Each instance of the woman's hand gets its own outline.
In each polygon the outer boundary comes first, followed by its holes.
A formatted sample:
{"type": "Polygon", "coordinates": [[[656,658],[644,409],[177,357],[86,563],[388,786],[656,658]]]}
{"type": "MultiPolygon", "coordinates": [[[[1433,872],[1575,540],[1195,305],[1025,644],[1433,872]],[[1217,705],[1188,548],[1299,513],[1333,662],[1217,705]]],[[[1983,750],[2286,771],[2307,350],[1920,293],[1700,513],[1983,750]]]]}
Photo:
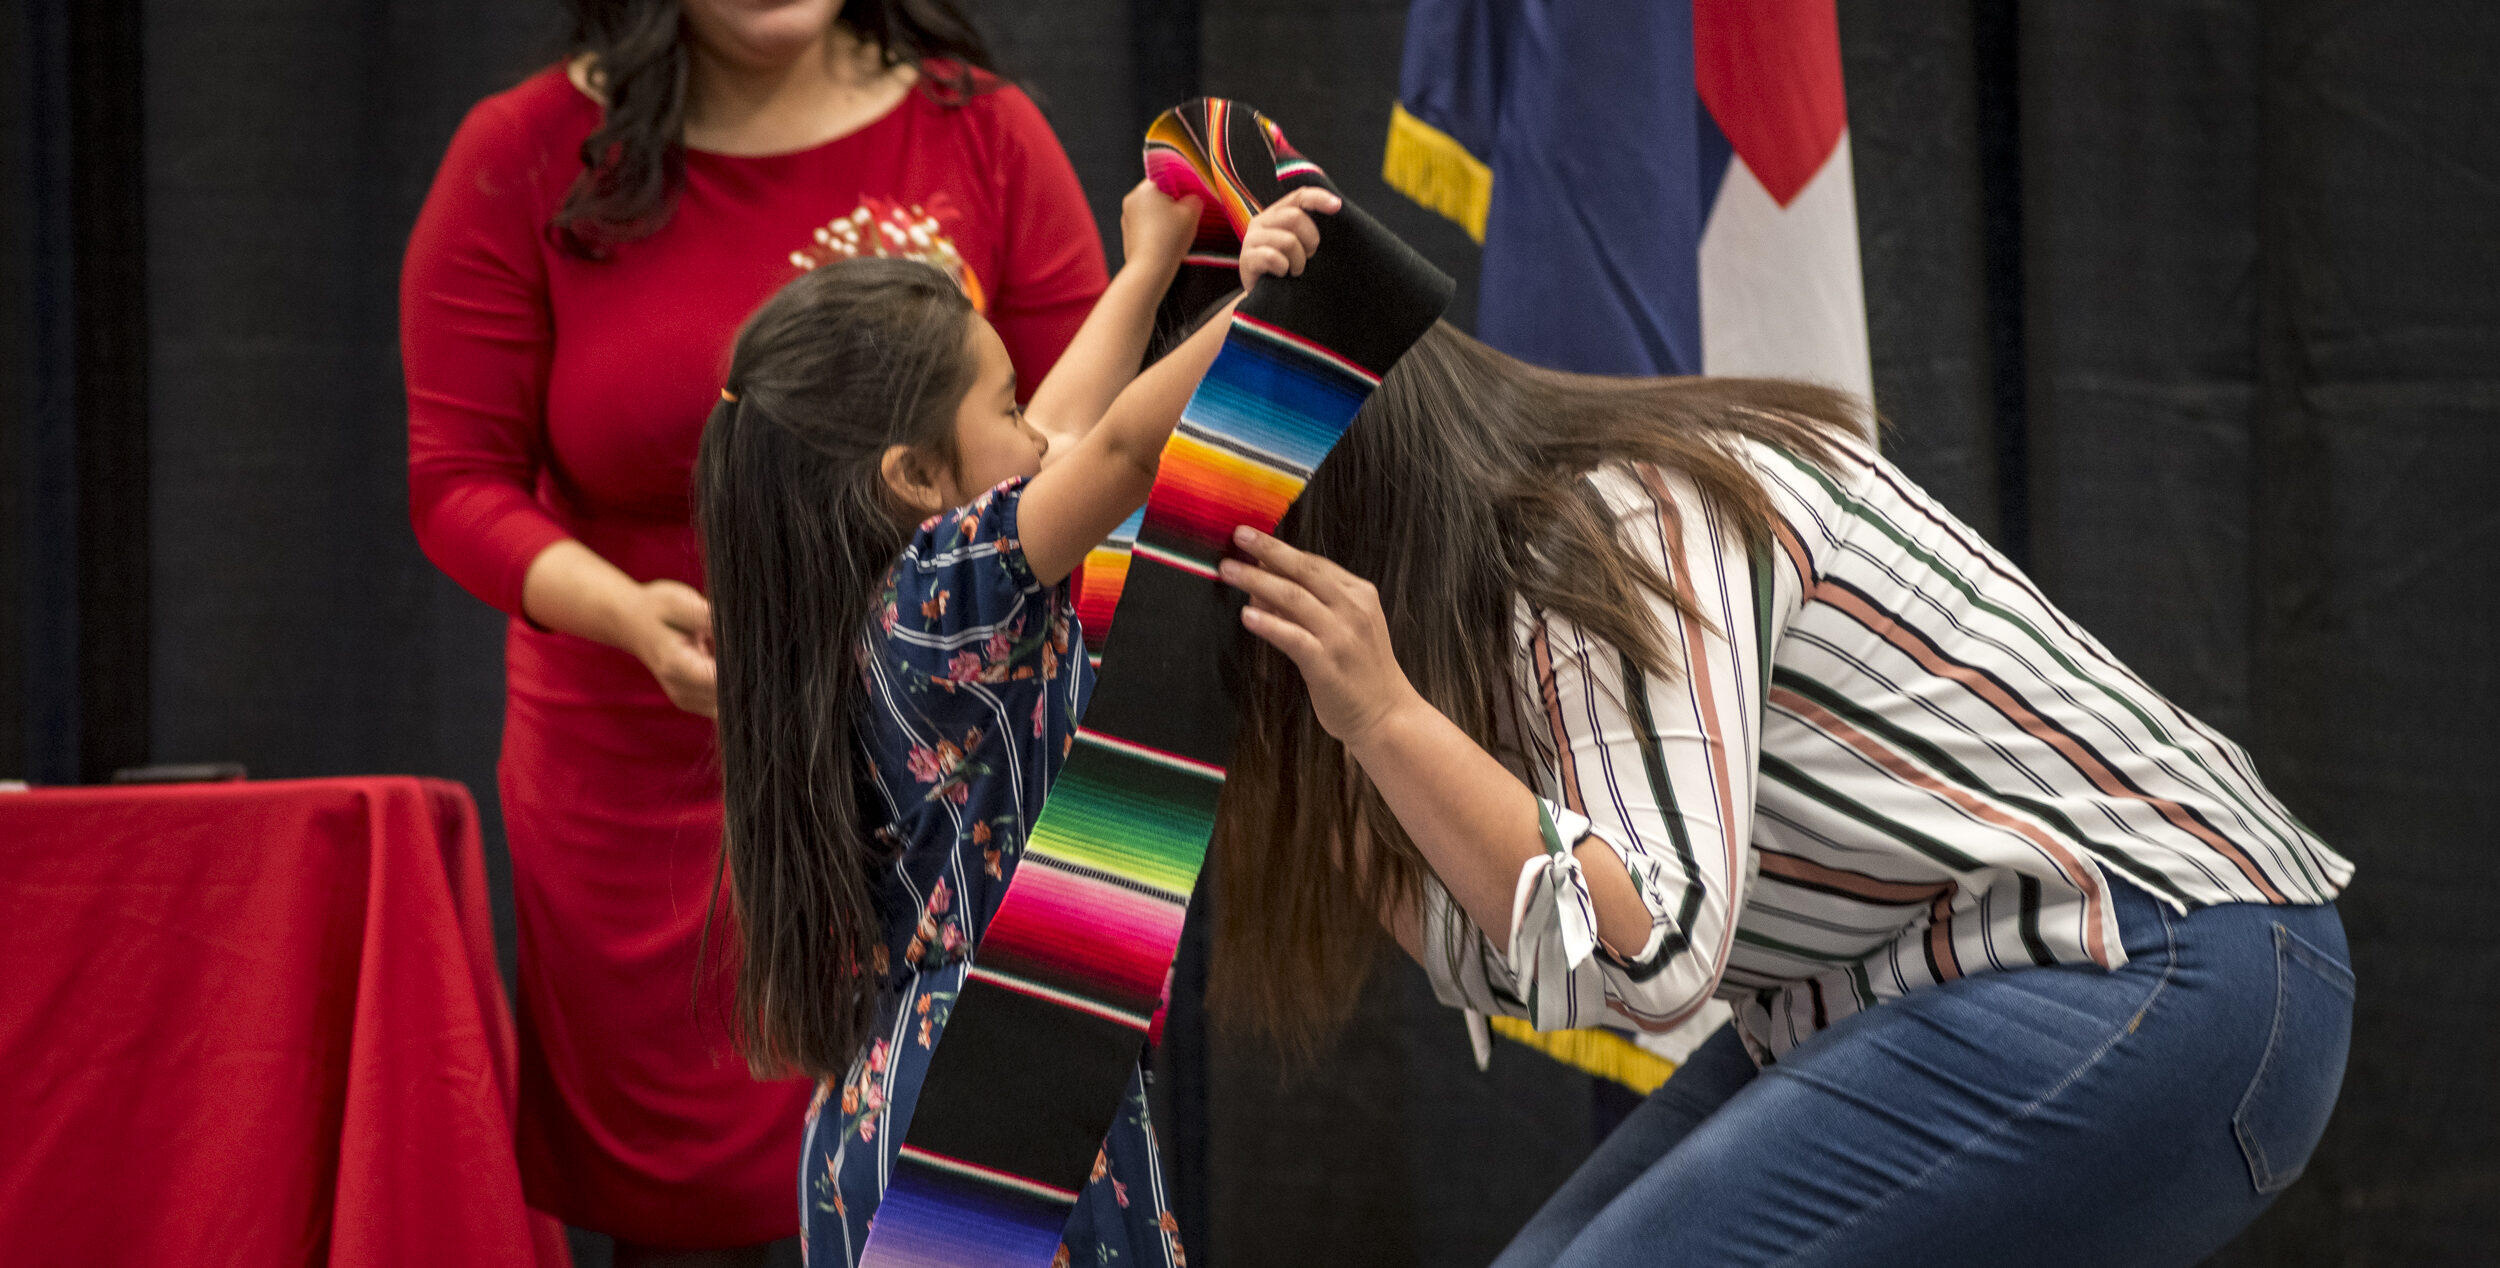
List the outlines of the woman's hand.
{"type": "Polygon", "coordinates": [[[1311,213],[1331,214],[1342,208],[1342,201],[1337,195],[1317,186],[1307,186],[1289,192],[1256,216],[1245,233],[1239,257],[1241,282],[1245,293],[1253,289],[1262,275],[1301,275],[1311,253],[1319,247],[1320,234],[1311,213]]]}
{"type": "MultiPolygon", "coordinates": [[[[1416,692],[1396,661],[1374,586],[1333,563],[1244,527],[1235,529],[1234,541],[1255,563],[1226,560],[1219,566],[1223,578],[1252,597],[1241,617],[1246,628],[1293,659],[1301,673],[1317,719],[1362,769],[1437,878],[1497,948],[1509,945],[1513,903],[1525,864],[1545,854],[1537,795],[1522,780],[1416,692]]],[[[1610,949],[1640,949],[1650,936],[1653,919],[1618,851],[1592,836],[1572,852],[1585,870],[1600,939],[1610,949]]],[[[1410,953],[1421,946],[1415,912],[1384,911],[1384,920],[1410,953]]],[[[1345,862],[1359,869],[1362,855],[1347,854],[1345,862]]]]}
{"type": "Polygon", "coordinates": [[[594,641],[632,654],[648,668],[675,706],[706,717],[715,717],[716,674],[709,603],[694,588],[674,580],[637,581],[578,541],[568,538],[549,545],[531,563],[524,577],[522,614],[542,627],[594,641]]]}
{"type": "Polygon", "coordinates": [[[1202,204],[1195,196],[1175,200],[1162,193],[1150,180],[1142,180],[1123,198],[1121,220],[1124,266],[1176,270],[1194,238],[1200,220],[1202,204]]]}
{"type": "Polygon", "coordinates": [[[1219,566],[1222,577],[1250,597],[1241,617],[1245,628],[1292,659],[1302,674],[1317,720],[1330,734],[1358,754],[1382,723],[1407,707],[1427,706],[1397,663],[1375,587],[1328,560],[1299,550],[1245,526],[1235,529],[1234,541],[1254,562],[1227,559],[1219,566]]]}
{"type": "Polygon", "coordinates": [[[693,588],[674,580],[656,580],[640,584],[638,599],[628,607],[629,649],[643,662],[677,708],[709,718],[716,716],[716,669],[709,602],[693,588]]]}

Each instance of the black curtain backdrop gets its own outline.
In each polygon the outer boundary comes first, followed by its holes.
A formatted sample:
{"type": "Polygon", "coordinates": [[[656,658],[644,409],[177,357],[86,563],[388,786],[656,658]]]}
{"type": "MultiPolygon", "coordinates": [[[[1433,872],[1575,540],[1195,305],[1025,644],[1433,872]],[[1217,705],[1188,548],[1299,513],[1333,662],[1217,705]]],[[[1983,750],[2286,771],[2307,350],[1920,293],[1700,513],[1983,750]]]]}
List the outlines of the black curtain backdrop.
{"type": "MultiPolygon", "coordinates": [[[[14,88],[0,95],[0,190],[9,191],[0,200],[0,771],[15,777],[29,772],[28,754],[34,731],[27,709],[30,586],[29,581],[32,475],[30,456],[33,426],[34,305],[32,280],[35,206],[27,193],[33,183],[31,112],[35,103],[32,91],[14,88]]],[[[31,84],[30,24],[22,19],[0,22],[0,85],[31,84]]]]}
{"type": "MultiPolygon", "coordinates": [[[[2362,869],[2343,905],[2361,985],[2345,1098],[2311,1171],[2218,1265],[2479,1263],[2500,1240],[2500,944],[2485,913],[2500,905],[2493,577],[2500,442],[2500,10],[2480,0],[2148,0],[2097,6],[1946,0],[1840,0],[1875,375],[1892,456],[1968,521],[2028,562],[2054,597],[2153,683],[2249,746],[2276,791],[2362,869]]],[[[467,105],[553,59],[564,18],[547,0],[29,1],[0,35],[0,777],[91,778],[121,761],[241,760],[263,778],[399,770],[460,778],[487,809],[498,932],[510,955],[510,905],[494,811],[502,621],[425,564],[407,530],[395,298],[401,246],[442,148],[467,105]]],[[[1193,1264],[1237,1268],[1301,1262],[1452,1268],[1485,1263],[1622,1109],[1580,1075],[1510,1045],[1479,1075],[1458,1024],[1403,962],[1374,973],[1370,1009],[1314,1078],[1206,1027],[1203,928],[1194,922],[1154,1088],[1193,1264]]],[[[1137,134],[1160,107],[1202,90],[1244,98],[1270,113],[1359,200],[1462,281],[1454,320],[1472,321],[1476,250],[1457,229],[1387,191],[1376,173],[1399,61],[1404,0],[982,0],[973,6],[1060,131],[1116,260],[1118,198],[1137,179],[1137,134]]]]}
{"type": "Polygon", "coordinates": [[[99,779],[146,758],[149,678],[147,325],[141,154],[142,48],[138,0],[31,0],[18,8],[6,49],[10,87],[5,246],[12,258],[0,274],[10,346],[4,377],[11,412],[23,419],[0,454],[11,466],[0,493],[13,541],[0,549],[0,581],[10,585],[10,689],[13,768],[52,783],[99,779]]]}

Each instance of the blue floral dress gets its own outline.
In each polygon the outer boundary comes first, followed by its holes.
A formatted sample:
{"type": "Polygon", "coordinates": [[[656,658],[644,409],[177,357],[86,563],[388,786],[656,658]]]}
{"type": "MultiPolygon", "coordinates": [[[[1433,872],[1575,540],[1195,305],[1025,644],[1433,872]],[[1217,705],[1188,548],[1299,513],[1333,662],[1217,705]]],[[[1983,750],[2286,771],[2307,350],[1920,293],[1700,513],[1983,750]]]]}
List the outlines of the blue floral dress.
{"type": "MultiPolygon", "coordinates": [[[[874,966],[883,979],[877,1035],[841,1082],[820,1085],[808,1112],[800,1184],[803,1246],[810,1268],[856,1264],[934,1049],[976,947],[1016,868],[1024,842],[1072,742],[1093,685],[1067,583],[1039,585],[1017,543],[1017,513],[1025,483],[1020,478],[922,524],[889,577],[877,628],[866,633],[859,654],[872,714],[861,740],[872,764],[862,814],[886,818],[878,834],[901,853],[876,883],[887,936],[874,966]]],[[[1185,1268],[1139,1076],[1132,1075],[1124,1102],[1065,1230],[1058,1263],[1073,1268],[1185,1268]]]]}

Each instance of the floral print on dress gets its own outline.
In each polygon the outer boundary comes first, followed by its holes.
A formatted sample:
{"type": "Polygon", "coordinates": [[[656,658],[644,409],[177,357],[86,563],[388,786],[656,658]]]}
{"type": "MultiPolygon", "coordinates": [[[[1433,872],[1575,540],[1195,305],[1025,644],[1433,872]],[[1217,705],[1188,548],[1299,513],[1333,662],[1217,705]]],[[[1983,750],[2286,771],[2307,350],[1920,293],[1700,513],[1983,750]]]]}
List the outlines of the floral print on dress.
{"type": "MultiPolygon", "coordinates": [[[[1023,557],[1014,526],[1024,483],[1018,479],[923,523],[888,577],[857,661],[872,706],[862,732],[861,808],[890,859],[873,877],[886,938],[871,950],[881,987],[875,1037],[843,1077],[822,1084],[808,1123],[800,1188],[805,1248],[810,1265],[855,1265],[924,1078],[982,934],[1011,882],[1033,824],[1070,745],[1093,682],[1066,585],[1041,586],[1023,557]]],[[[1101,1175],[1085,1184],[1062,1236],[1073,1265],[1178,1268],[1183,1263],[1138,1075],[1132,1074],[1128,1097],[1101,1146],[1101,1175]]]]}

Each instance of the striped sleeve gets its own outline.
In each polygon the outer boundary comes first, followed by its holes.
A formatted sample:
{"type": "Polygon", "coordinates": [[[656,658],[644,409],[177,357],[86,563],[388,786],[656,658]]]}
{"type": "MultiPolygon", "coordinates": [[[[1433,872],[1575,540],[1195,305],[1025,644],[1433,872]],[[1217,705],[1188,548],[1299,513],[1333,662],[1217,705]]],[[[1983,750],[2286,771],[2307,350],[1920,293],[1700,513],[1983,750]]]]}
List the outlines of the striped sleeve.
{"type": "Polygon", "coordinates": [[[1568,1015],[1594,1019],[1605,1002],[1597,974],[1574,974],[1600,943],[1594,913],[1577,858],[1571,852],[1593,836],[1589,820],[1540,797],[1539,804],[1543,852],[1523,866],[1511,909],[1512,939],[1507,952],[1498,952],[1437,880],[1427,875],[1424,886],[1426,945],[1440,948],[1424,960],[1439,999],[1450,1006],[1533,1019],[1560,1006],[1568,1015]],[[1544,1000],[1540,986],[1555,982],[1576,995],[1568,1002],[1544,1000]]]}
{"type": "Polygon", "coordinates": [[[1525,1017],[1542,1030],[1626,1022],[1648,1032],[1672,1029],[1710,1000],[1725,968],[1750,855],[1765,645],[1777,620],[1767,573],[1758,572],[1741,535],[1680,479],[1646,470],[1593,477],[1618,512],[1626,542],[1654,558],[1707,622],[1690,620],[1662,599],[1649,608],[1679,668],[1673,676],[1652,673],[1559,614],[1523,613],[1517,671],[1529,711],[1529,748],[1544,785],[1547,849],[1523,868],[1514,905],[1513,938],[1498,954],[1436,886],[1426,893],[1427,967],[1444,1002],[1525,1017]],[[1608,947],[1598,939],[1586,879],[1573,847],[1598,844],[1618,854],[1652,917],[1649,938],[1637,948],[1608,947]]]}

